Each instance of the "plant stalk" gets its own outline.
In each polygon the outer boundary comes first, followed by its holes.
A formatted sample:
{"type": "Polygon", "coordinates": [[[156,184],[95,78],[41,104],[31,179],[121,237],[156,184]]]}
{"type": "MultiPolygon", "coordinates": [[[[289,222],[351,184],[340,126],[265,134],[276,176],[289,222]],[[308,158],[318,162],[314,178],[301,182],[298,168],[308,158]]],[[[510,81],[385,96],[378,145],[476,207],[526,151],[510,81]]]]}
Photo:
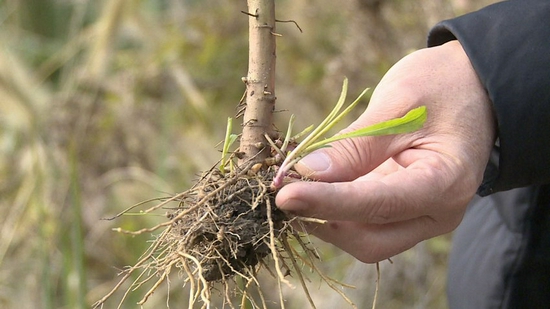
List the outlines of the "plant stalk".
{"type": "Polygon", "coordinates": [[[275,105],[275,70],[276,56],[275,27],[275,0],[247,0],[249,17],[249,64],[247,76],[245,80],[246,86],[246,108],[243,119],[243,126],[240,144],[240,152],[244,153],[239,162],[239,166],[251,159],[262,160],[269,156],[269,146],[263,134],[273,135],[273,112],[275,105]]]}

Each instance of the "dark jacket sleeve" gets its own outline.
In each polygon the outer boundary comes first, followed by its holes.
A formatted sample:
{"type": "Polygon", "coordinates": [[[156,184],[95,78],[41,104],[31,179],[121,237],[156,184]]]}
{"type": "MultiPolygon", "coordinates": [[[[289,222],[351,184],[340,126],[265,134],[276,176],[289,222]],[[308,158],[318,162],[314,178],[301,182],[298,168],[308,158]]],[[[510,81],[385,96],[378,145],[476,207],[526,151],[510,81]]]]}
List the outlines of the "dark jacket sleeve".
{"type": "Polygon", "coordinates": [[[460,41],[472,63],[481,81],[487,90],[493,105],[498,124],[498,139],[491,159],[487,167],[484,180],[478,191],[479,195],[487,195],[499,191],[530,185],[550,183],[550,0],[512,0],[494,4],[478,11],[439,23],[431,31],[428,37],[428,46],[436,46],[455,39],[460,41]]]}

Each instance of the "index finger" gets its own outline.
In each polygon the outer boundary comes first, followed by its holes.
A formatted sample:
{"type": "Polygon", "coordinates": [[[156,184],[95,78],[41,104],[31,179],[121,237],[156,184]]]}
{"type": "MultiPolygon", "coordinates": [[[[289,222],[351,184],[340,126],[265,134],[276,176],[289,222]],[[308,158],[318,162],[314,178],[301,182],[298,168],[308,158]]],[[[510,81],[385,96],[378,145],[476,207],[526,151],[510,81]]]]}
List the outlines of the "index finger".
{"type": "Polygon", "coordinates": [[[414,162],[405,168],[377,179],[371,180],[358,179],[354,181],[337,183],[309,182],[302,182],[290,184],[282,188],[277,197],[277,205],[282,209],[303,216],[329,220],[351,221],[381,224],[408,220],[424,216],[428,216],[444,211],[451,211],[459,209],[468,203],[472,196],[457,180],[457,175],[452,175],[452,168],[439,156],[429,156],[414,162]]]}

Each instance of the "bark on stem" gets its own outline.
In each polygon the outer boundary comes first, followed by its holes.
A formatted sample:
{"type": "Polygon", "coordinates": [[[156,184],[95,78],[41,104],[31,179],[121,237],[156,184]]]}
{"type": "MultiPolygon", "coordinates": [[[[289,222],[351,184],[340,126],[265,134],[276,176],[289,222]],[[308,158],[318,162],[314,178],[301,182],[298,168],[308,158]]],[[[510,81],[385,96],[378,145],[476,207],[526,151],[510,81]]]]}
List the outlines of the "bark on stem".
{"type": "Polygon", "coordinates": [[[245,154],[239,163],[239,165],[251,158],[264,159],[269,155],[268,147],[263,148],[259,145],[268,145],[263,134],[267,133],[272,136],[273,111],[275,106],[275,64],[276,60],[275,25],[275,5],[274,0],[247,0],[249,16],[249,66],[246,81],[246,108],[243,119],[243,127],[239,150],[245,154]]]}

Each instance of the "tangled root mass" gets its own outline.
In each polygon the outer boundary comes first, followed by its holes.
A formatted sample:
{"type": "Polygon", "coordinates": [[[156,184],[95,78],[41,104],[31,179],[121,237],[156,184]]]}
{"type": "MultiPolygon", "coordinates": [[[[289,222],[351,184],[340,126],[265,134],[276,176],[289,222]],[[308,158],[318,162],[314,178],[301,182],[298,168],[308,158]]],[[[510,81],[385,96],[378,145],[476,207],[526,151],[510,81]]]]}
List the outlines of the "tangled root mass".
{"type": "Polygon", "coordinates": [[[169,219],[176,218],[182,213],[197,205],[198,201],[202,201],[203,205],[178,219],[172,225],[172,236],[180,238],[187,253],[193,256],[201,262],[202,275],[206,281],[210,282],[229,277],[242,271],[247,267],[253,267],[271,252],[269,245],[269,238],[270,228],[268,222],[268,210],[272,221],[275,234],[280,234],[286,218],[285,214],[274,206],[275,192],[269,192],[267,185],[272,178],[272,173],[266,172],[253,176],[244,176],[239,178],[232,184],[228,186],[226,178],[217,171],[205,177],[198,187],[197,195],[181,204],[179,208],[167,214],[169,219]]]}
{"type": "MultiPolygon", "coordinates": [[[[281,305],[284,301],[281,288],[282,283],[291,284],[284,278],[289,275],[298,278],[311,307],[315,308],[307,288],[302,270],[303,265],[308,267],[354,308],[353,304],[338,287],[339,283],[325,276],[315,265],[314,260],[318,259],[315,249],[296,232],[290,223],[297,218],[291,218],[275,206],[275,193],[270,188],[276,166],[264,166],[258,171],[252,173],[250,168],[225,174],[214,168],[203,175],[192,188],[143,211],[148,213],[162,208],[166,209],[169,202],[178,202],[177,207],[168,208],[167,221],[150,228],[146,228],[136,231],[122,231],[135,235],[157,231],[162,231],[137,263],[123,271],[124,275],[117,285],[106,295],[94,304],[94,308],[101,308],[107,299],[114,294],[133,273],[140,272],[138,279],[131,283],[129,290],[137,289],[147,283],[153,284],[137,304],[143,305],[163,282],[168,281],[174,267],[185,273],[184,280],[190,287],[189,308],[193,308],[197,302],[202,301],[202,308],[209,308],[211,290],[222,291],[223,303],[234,309],[232,302],[235,294],[241,294],[243,299],[250,300],[254,308],[263,309],[268,307],[263,300],[259,303],[255,302],[248,290],[256,287],[261,300],[263,292],[256,278],[256,272],[263,266],[277,279],[281,305]],[[234,291],[233,277],[243,278],[247,282],[246,287],[234,291]],[[301,249],[299,254],[288,242],[292,238],[301,249]],[[213,287],[218,284],[222,287],[218,289],[213,287]],[[269,259],[275,263],[271,267],[269,259]]],[[[321,220],[300,218],[306,220],[322,224],[321,220]]]]}

